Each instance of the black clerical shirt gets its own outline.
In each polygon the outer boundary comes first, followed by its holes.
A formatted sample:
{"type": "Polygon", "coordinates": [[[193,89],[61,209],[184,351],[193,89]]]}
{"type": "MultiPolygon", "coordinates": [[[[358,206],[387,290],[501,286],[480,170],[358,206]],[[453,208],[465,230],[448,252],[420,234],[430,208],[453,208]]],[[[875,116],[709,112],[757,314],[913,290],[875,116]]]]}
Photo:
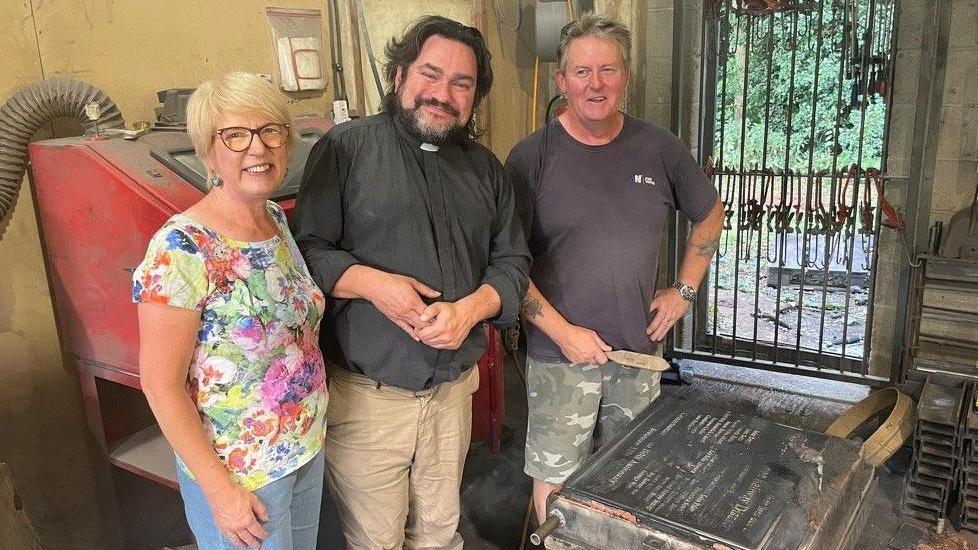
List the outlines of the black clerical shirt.
{"type": "MultiPolygon", "coordinates": [[[[292,232],[312,275],[323,291],[330,294],[338,278],[352,265],[361,264],[387,272],[409,276],[443,293],[434,300],[454,303],[486,283],[496,290],[501,300],[501,312],[491,321],[500,327],[516,324],[519,304],[527,289],[530,258],[515,210],[513,194],[501,164],[489,150],[470,140],[433,147],[409,135],[395,116],[383,113],[333,127],[313,148],[306,165],[294,215],[292,232]]],[[[416,391],[458,378],[464,370],[477,362],[486,345],[480,325],[476,325],[458,350],[437,350],[414,340],[365,299],[330,299],[320,338],[323,352],[331,361],[378,382],[416,391]]]]}

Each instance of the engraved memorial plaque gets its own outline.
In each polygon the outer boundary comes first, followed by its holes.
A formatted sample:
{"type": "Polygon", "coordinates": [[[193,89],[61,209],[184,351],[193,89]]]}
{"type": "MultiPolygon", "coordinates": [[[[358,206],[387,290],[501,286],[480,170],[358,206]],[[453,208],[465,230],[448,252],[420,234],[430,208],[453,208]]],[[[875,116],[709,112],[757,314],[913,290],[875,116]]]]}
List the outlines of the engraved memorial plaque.
{"type": "Polygon", "coordinates": [[[729,547],[743,549],[804,547],[803,537],[816,531],[817,517],[823,517],[829,507],[820,501],[833,494],[836,501],[847,492],[840,488],[850,477],[849,470],[858,460],[858,443],[794,428],[700,403],[664,397],[656,401],[634,421],[622,439],[605,447],[569,480],[561,493],[578,502],[589,502],[621,512],[617,517],[692,540],[719,542],[729,547]]]}

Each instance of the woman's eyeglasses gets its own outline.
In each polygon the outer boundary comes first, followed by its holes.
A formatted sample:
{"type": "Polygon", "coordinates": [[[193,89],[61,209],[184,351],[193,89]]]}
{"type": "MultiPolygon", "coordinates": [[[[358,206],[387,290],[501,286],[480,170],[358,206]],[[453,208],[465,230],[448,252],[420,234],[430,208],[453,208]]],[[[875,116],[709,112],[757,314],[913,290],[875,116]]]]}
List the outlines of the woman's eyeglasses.
{"type": "Polygon", "coordinates": [[[286,142],[290,126],[277,123],[271,123],[257,129],[253,129],[242,127],[231,127],[219,129],[215,132],[230,150],[236,152],[243,152],[249,148],[256,134],[267,148],[273,149],[281,147],[286,142]]]}

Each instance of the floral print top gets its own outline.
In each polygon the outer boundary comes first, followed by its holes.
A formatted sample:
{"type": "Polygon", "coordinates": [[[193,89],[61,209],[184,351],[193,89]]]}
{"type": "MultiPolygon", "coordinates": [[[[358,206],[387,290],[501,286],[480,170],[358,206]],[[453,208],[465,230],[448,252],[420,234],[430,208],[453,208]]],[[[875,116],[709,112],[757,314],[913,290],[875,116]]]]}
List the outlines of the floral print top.
{"type": "MultiPolygon", "coordinates": [[[[186,385],[216,451],[236,482],[251,491],[285,476],[313,458],[323,446],[328,395],[323,358],[318,345],[319,324],[325,308],[325,297],[311,278],[287,225],[285,213],[271,200],[266,206],[277,227],[277,236],[262,242],[238,242],[215,232],[182,213],[171,217],[153,237],[144,260],[134,273],[133,301],[154,302],[201,311],[201,323],[186,385]]],[[[187,468],[178,460],[181,468],[189,475],[187,468]]]]}

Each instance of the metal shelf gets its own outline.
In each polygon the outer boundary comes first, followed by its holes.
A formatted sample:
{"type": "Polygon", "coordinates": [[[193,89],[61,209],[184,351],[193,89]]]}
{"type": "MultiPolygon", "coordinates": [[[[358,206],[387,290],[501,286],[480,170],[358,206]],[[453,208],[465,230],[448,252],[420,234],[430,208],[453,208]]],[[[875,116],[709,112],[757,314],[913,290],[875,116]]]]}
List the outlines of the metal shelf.
{"type": "Polygon", "coordinates": [[[978,262],[971,260],[953,259],[932,255],[923,255],[918,258],[923,261],[923,265],[917,270],[911,303],[913,308],[909,321],[910,328],[907,353],[911,370],[949,374],[954,376],[978,379],[978,343],[962,337],[962,331],[947,331],[942,334],[933,334],[934,322],[957,328],[978,326],[978,262]],[[966,302],[974,296],[975,307],[970,310],[957,304],[954,308],[925,302],[925,292],[948,291],[967,296],[966,302]],[[925,320],[930,321],[929,331],[925,333],[920,323],[925,320]]]}
{"type": "Polygon", "coordinates": [[[158,425],[154,424],[127,437],[121,439],[109,449],[108,458],[111,463],[133,473],[146,477],[175,489],[178,487],[176,475],[175,454],[163,435],[158,425]]]}

